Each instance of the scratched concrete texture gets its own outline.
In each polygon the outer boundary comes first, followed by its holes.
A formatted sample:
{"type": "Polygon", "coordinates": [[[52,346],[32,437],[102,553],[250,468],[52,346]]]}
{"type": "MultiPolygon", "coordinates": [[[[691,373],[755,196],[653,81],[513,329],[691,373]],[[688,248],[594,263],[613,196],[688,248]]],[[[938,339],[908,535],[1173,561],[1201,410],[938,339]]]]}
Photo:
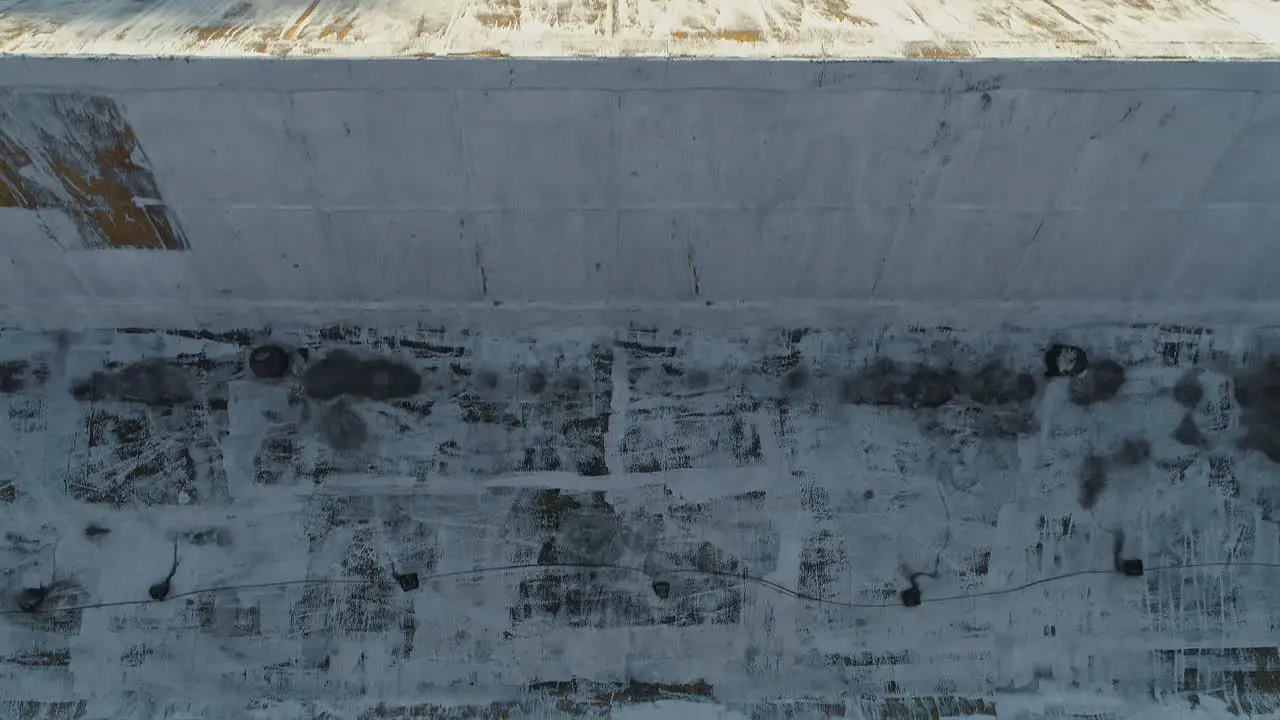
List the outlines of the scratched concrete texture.
{"type": "Polygon", "coordinates": [[[27,718],[338,718],[618,716],[653,702],[707,703],[725,717],[1126,717],[1118,709],[1149,700],[1260,716],[1277,708],[1274,596],[1280,573],[1280,413],[1275,331],[1114,323],[1054,331],[912,325],[778,328],[715,333],[670,326],[485,332],[467,328],[333,326],[314,330],[7,332],[1,335],[0,590],[0,715],[27,718]],[[1051,683],[1058,699],[1015,712],[1028,695],[1051,683]],[[1115,572],[1129,558],[1146,563],[1142,577],[1115,572]],[[916,586],[922,603],[904,607],[902,591],[916,586]]]}

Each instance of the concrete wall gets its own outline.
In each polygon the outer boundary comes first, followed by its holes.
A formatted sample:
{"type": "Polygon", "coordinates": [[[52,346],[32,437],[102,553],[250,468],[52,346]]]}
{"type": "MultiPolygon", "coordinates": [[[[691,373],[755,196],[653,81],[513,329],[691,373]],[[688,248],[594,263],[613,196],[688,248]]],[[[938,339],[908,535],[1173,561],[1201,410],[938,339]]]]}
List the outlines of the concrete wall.
{"type": "Polygon", "coordinates": [[[1235,304],[1276,300],[1273,228],[1280,222],[1280,66],[1269,63],[897,62],[843,63],[617,60],[568,61],[462,60],[396,61],[113,60],[0,58],[0,206],[5,236],[0,267],[0,303],[83,308],[87,301],[178,309],[234,303],[332,305],[544,302],[608,305],[796,300],[851,301],[1125,301],[1235,304]]]}

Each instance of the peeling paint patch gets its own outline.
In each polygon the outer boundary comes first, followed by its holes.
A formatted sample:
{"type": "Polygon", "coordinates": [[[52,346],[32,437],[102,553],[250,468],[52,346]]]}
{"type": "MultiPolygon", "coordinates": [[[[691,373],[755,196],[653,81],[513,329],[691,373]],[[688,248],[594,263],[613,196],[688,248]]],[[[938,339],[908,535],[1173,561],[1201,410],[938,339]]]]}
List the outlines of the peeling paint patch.
{"type": "Polygon", "coordinates": [[[86,248],[124,248],[181,250],[189,248],[184,233],[164,202],[146,156],[129,124],[112,98],[74,93],[0,93],[0,206],[33,210],[51,208],[66,211],[75,221],[86,248]]]}

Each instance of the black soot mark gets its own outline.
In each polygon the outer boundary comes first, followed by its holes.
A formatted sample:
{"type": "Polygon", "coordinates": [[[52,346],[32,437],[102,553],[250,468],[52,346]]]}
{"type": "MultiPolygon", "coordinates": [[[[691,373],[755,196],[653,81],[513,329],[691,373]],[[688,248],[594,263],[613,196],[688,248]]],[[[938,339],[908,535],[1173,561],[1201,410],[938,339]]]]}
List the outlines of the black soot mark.
{"type": "Polygon", "coordinates": [[[72,395],[79,401],[93,401],[114,400],[140,403],[155,407],[168,407],[188,402],[194,398],[193,383],[186,372],[164,360],[146,360],[125,367],[115,372],[96,371],[88,378],[77,382],[72,389],[72,395]]]}
{"type": "Polygon", "coordinates": [[[1008,369],[1002,361],[997,359],[990,361],[971,377],[967,385],[967,393],[972,400],[981,405],[1001,405],[1025,402],[1035,397],[1037,390],[1036,380],[1030,373],[1018,372],[1008,369]]]}
{"type": "Polygon", "coordinates": [[[316,399],[332,399],[344,395],[348,395],[383,401],[411,396],[419,392],[422,385],[421,376],[412,368],[402,363],[384,359],[362,359],[347,351],[335,350],[306,368],[302,375],[303,388],[307,395],[316,399]]]}
{"type": "Polygon", "coordinates": [[[1147,461],[1151,455],[1151,447],[1149,441],[1143,438],[1129,438],[1124,440],[1113,454],[1111,459],[1114,464],[1121,467],[1135,467],[1147,461]]]}
{"type": "Polygon", "coordinates": [[[1080,471],[1079,484],[1079,505],[1085,509],[1092,509],[1096,504],[1107,486],[1108,482],[1104,459],[1096,455],[1091,455],[1085,458],[1080,471]]]}
{"type": "Polygon", "coordinates": [[[1073,345],[1053,344],[1048,347],[1044,357],[1046,377],[1074,377],[1083,373],[1088,368],[1088,359],[1087,354],[1083,349],[1073,345]]]}
{"type": "Polygon", "coordinates": [[[1206,438],[1197,426],[1191,413],[1187,412],[1172,433],[1173,439],[1183,445],[1194,447],[1203,447],[1206,443],[1206,438]]]}
{"type": "Polygon", "coordinates": [[[1080,406],[1086,406],[1115,399],[1126,380],[1125,369],[1118,363],[1109,359],[1092,364],[1083,374],[1072,378],[1068,386],[1068,397],[1071,402],[1080,406]]]}
{"type": "Polygon", "coordinates": [[[1187,373],[1175,385],[1172,392],[1174,400],[1184,408],[1193,409],[1200,403],[1204,396],[1204,390],[1196,373],[1187,373]]]}
{"type": "Polygon", "coordinates": [[[339,401],[325,409],[319,419],[320,434],[326,443],[336,451],[351,451],[361,449],[368,439],[368,426],[362,417],[346,402],[339,401]]]}
{"type": "Polygon", "coordinates": [[[1240,424],[1244,434],[1239,441],[1242,447],[1259,451],[1273,462],[1280,463],[1280,360],[1272,358],[1264,364],[1236,377],[1234,383],[1234,397],[1241,409],[1240,424]]]}
{"type": "Polygon", "coordinates": [[[277,345],[261,345],[250,351],[248,358],[248,367],[254,376],[264,379],[278,379],[283,377],[288,373],[290,366],[290,356],[287,350],[277,345]]]}
{"type": "Polygon", "coordinates": [[[907,371],[889,359],[879,359],[841,384],[840,399],[847,403],[881,406],[895,406],[907,408],[938,408],[950,401],[957,393],[960,380],[958,373],[950,369],[935,369],[919,365],[907,371]]]}

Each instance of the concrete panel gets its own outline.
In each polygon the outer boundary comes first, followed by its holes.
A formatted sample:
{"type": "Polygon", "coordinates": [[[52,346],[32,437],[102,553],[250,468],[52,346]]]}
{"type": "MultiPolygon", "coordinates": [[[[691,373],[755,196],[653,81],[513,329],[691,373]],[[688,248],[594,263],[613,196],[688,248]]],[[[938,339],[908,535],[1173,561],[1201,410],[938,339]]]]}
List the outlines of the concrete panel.
{"type": "MultiPolygon", "coordinates": [[[[114,90],[134,71],[181,78],[160,59],[153,65],[63,59],[60,65],[37,64],[39,87],[11,84],[11,114],[60,97],[97,98],[126,124],[145,186],[131,189],[129,205],[52,193],[48,202],[127,230],[158,211],[178,229],[189,260],[137,258],[137,271],[161,279],[185,263],[196,269],[181,282],[139,284],[114,275],[111,263],[79,262],[83,283],[68,287],[67,304],[98,297],[144,305],[160,300],[212,306],[235,299],[291,303],[428,305],[471,301],[631,306],[635,303],[824,301],[983,302],[1046,298],[1075,302],[1269,302],[1277,299],[1265,233],[1275,214],[1277,73],[1275,64],[1131,64],[1108,66],[1031,62],[783,66],[712,62],[549,62],[542,67],[503,60],[425,66],[419,77],[394,60],[368,61],[386,68],[386,83],[352,87],[353,63],[190,64],[190,87],[114,90]],[[761,86],[743,87],[754,66],[761,86]],[[590,85],[567,87],[575,75],[590,85]]],[[[81,244],[102,244],[93,225],[80,229],[81,244]]],[[[0,289],[4,302],[23,303],[26,297],[11,286],[0,289]]],[[[0,59],[0,70],[28,60],[0,59]]]]}

